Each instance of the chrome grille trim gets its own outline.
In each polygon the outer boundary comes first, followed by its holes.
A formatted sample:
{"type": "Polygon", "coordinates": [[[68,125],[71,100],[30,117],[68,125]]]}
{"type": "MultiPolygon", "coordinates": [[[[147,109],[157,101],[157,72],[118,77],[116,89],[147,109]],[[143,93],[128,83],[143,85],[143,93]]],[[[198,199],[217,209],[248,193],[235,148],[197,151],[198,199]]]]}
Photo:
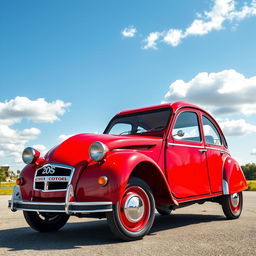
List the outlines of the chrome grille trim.
{"type": "Polygon", "coordinates": [[[68,186],[70,185],[72,180],[75,169],[74,167],[66,165],[53,163],[47,163],[36,170],[34,177],[33,185],[33,189],[36,191],[47,192],[51,192],[66,191],[68,186]],[[49,181],[49,178],[57,177],[55,176],[50,175],[48,176],[37,176],[39,170],[44,169],[42,168],[47,167],[49,166],[67,169],[71,170],[70,171],[70,176],[57,176],[60,177],[69,177],[69,180],[65,189],[48,189],[46,185],[46,183],[59,183],[63,182],[64,184],[64,181],[49,181]],[[44,189],[37,189],[36,186],[36,182],[44,182],[44,189]],[[37,178],[40,178],[38,177],[45,178],[45,181],[36,181],[37,178]]]}

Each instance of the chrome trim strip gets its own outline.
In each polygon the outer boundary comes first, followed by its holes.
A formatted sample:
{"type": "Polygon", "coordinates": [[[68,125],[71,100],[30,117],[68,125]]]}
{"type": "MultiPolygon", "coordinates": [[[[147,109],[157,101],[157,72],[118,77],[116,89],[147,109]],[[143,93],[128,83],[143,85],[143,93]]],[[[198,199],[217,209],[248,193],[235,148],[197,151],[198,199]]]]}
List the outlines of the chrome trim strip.
{"type": "MultiPolygon", "coordinates": [[[[35,186],[35,178],[38,177],[51,177],[49,176],[37,176],[37,172],[41,169],[46,166],[54,166],[67,169],[71,170],[71,172],[70,176],[67,177],[69,177],[69,181],[67,185],[67,187],[70,185],[72,180],[75,169],[74,167],[67,165],[51,163],[47,163],[36,170],[33,183],[33,190],[37,191],[46,192],[54,192],[63,191],[67,191],[67,189],[47,190],[43,189],[45,190],[36,189],[35,186]]],[[[61,176],[64,177],[66,176],[61,176]]],[[[56,182],[55,180],[54,182],[56,182]]]]}
{"type": "Polygon", "coordinates": [[[79,213],[88,213],[103,212],[111,212],[112,211],[112,207],[111,209],[99,210],[83,210],[85,211],[81,210],[76,210],[70,212],[74,214],[79,213]]]}
{"type": "MultiPolygon", "coordinates": [[[[105,212],[110,212],[113,210],[111,209],[106,209],[104,210],[101,209],[97,210],[80,210],[70,211],[69,209],[69,213],[71,214],[82,213],[88,213],[105,212]]],[[[46,210],[34,208],[34,209],[18,208],[18,209],[15,210],[19,210],[35,212],[35,211],[38,212],[54,212],[65,213],[65,210],[46,210]]]]}
{"type": "Polygon", "coordinates": [[[72,205],[77,206],[87,206],[102,205],[112,205],[112,202],[105,202],[107,201],[103,202],[105,201],[101,202],[100,201],[98,202],[73,202],[72,205]]]}
{"type": "Polygon", "coordinates": [[[210,147],[206,146],[207,149],[217,150],[218,151],[229,154],[229,152],[225,150],[212,147],[210,147]]]}
{"type": "Polygon", "coordinates": [[[200,146],[185,144],[172,143],[168,143],[169,146],[177,146],[188,147],[197,148],[204,149],[204,146],[200,146]]]}
{"type": "Polygon", "coordinates": [[[21,194],[20,187],[16,185],[17,186],[14,186],[12,194],[11,203],[10,207],[11,211],[16,211],[16,209],[14,207],[14,201],[18,201],[22,200],[21,194]]]}
{"type": "Polygon", "coordinates": [[[224,179],[223,178],[222,185],[223,189],[223,193],[224,195],[228,195],[229,193],[229,189],[228,182],[224,179]]]}
{"type": "Polygon", "coordinates": [[[66,214],[70,215],[71,211],[70,213],[69,208],[71,203],[71,199],[74,198],[74,193],[72,184],[71,184],[67,186],[67,188],[65,200],[65,210],[66,214]]]}
{"type": "Polygon", "coordinates": [[[201,146],[199,146],[186,144],[170,143],[168,143],[168,146],[177,146],[188,147],[195,148],[206,149],[204,148],[209,149],[215,150],[225,153],[230,154],[229,152],[225,150],[212,147],[206,146],[207,147],[201,146]]]}
{"type": "MultiPolygon", "coordinates": [[[[19,201],[9,200],[9,207],[7,208],[11,208],[12,211],[22,210],[27,211],[49,212],[59,212],[64,213],[66,212],[65,203],[61,203],[53,202],[55,203],[39,202],[34,202],[18,200],[19,201]],[[52,206],[63,206],[63,210],[45,209],[41,209],[36,207],[37,205],[52,206]],[[31,209],[23,208],[25,207],[14,208],[15,204],[20,204],[18,203],[25,205],[30,205],[35,206],[35,207],[31,209]]],[[[107,202],[75,202],[69,203],[69,206],[99,206],[99,207],[108,205],[112,205],[112,202],[111,202],[105,201],[107,202]]],[[[94,209],[86,210],[88,209],[82,210],[72,210],[68,209],[68,213],[70,214],[79,213],[87,213],[104,212],[108,212],[112,211],[112,207],[111,209],[94,209]]]]}
{"type": "Polygon", "coordinates": [[[64,206],[65,204],[65,203],[49,202],[42,202],[26,201],[16,201],[16,203],[20,203],[19,202],[23,204],[32,205],[43,205],[58,206],[64,206]]]}
{"type": "Polygon", "coordinates": [[[54,212],[63,213],[66,211],[62,210],[47,210],[37,209],[35,208],[33,209],[19,208],[15,210],[20,210],[34,212],[54,212]]]}

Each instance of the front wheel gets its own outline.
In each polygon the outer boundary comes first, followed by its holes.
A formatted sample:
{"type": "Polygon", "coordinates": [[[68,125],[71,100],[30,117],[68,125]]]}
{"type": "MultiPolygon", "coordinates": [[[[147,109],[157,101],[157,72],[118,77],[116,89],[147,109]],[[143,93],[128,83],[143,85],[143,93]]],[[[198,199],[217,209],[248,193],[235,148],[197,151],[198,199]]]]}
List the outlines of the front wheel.
{"type": "Polygon", "coordinates": [[[123,194],[119,202],[113,206],[113,211],[107,213],[107,220],[111,230],[117,237],[123,240],[128,241],[141,239],[144,236],[149,233],[155,218],[155,204],[153,195],[149,186],[142,180],[133,176],[129,181],[123,194]]]}
{"type": "Polygon", "coordinates": [[[172,210],[168,209],[162,209],[157,207],[156,210],[157,208],[158,213],[162,216],[167,216],[171,214],[172,210]]]}
{"type": "Polygon", "coordinates": [[[229,195],[223,196],[222,201],[222,208],[225,215],[227,219],[235,219],[240,217],[243,207],[243,197],[242,192],[240,192],[238,193],[231,194],[229,195]]]}
{"type": "Polygon", "coordinates": [[[36,212],[24,211],[23,213],[26,221],[29,225],[32,228],[40,232],[51,232],[56,231],[63,227],[67,222],[69,218],[69,215],[65,214],[56,213],[36,212]]]}

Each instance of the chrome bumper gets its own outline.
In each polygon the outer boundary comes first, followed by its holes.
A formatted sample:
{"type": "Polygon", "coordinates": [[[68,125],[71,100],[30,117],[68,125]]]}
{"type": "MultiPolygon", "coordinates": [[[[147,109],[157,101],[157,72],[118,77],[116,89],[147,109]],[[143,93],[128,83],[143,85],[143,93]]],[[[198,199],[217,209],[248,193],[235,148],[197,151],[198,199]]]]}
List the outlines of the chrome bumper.
{"type": "Polygon", "coordinates": [[[108,212],[112,211],[112,202],[106,202],[108,201],[100,202],[71,202],[69,197],[70,195],[70,188],[67,190],[65,203],[53,202],[44,202],[24,201],[22,200],[20,190],[18,186],[15,186],[13,192],[12,199],[8,201],[8,207],[13,211],[22,210],[26,211],[47,212],[59,212],[69,214],[69,215],[79,213],[91,213],[104,212],[108,212]]]}

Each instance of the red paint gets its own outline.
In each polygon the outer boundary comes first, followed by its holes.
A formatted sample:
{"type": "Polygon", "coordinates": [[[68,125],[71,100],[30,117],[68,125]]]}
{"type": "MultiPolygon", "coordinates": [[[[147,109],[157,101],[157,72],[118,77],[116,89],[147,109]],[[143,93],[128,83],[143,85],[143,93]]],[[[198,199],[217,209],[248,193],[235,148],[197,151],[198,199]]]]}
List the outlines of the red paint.
{"type": "MultiPolygon", "coordinates": [[[[180,202],[202,199],[206,199],[223,194],[223,179],[228,183],[229,193],[236,193],[246,189],[246,181],[239,165],[230,155],[228,149],[223,146],[216,146],[207,144],[204,138],[204,132],[202,126],[202,114],[206,115],[214,124],[219,133],[223,135],[222,131],[214,119],[202,109],[194,105],[182,102],[171,103],[156,106],[132,110],[122,111],[117,115],[122,115],[168,107],[172,108],[172,115],[167,128],[160,133],[161,137],[155,137],[153,132],[150,136],[128,135],[84,134],[75,135],[49,151],[44,158],[39,158],[36,163],[25,166],[20,176],[24,178],[24,183],[21,187],[22,196],[24,200],[45,201],[65,201],[65,191],[47,192],[33,190],[33,182],[36,169],[47,163],[57,163],[72,166],[75,170],[71,183],[74,189],[74,200],[83,202],[92,201],[110,201],[115,204],[123,201],[126,193],[126,186],[131,174],[141,178],[150,186],[157,204],[176,205],[180,202]],[[172,130],[178,115],[184,111],[191,111],[197,114],[202,138],[201,142],[175,140],[172,135],[172,130]],[[97,140],[105,144],[109,149],[103,161],[99,163],[91,160],[88,151],[91,144],[97,140]],[[99,176],[108,176],[108,182],[106,186],[99,186],[98,181],[99,176]],[[208,149],[201,153],[200,149],[208,149]]],[[[124,223],[128,229],[133,227],[122,217],[124,223]]],[[[142,220],[135,229],[139,229],[143,224],[142,220]]]]}
{"type": "Polygon", "coordinates": [[[224,164],[223,177],[227,182],[229,186],[229,193],[231,194],[243,191],[244,190],[247,188],[247,184],[243,173],[238,163],[233,158],[229,157],[228,156],[225,160],[224,164]]]}

